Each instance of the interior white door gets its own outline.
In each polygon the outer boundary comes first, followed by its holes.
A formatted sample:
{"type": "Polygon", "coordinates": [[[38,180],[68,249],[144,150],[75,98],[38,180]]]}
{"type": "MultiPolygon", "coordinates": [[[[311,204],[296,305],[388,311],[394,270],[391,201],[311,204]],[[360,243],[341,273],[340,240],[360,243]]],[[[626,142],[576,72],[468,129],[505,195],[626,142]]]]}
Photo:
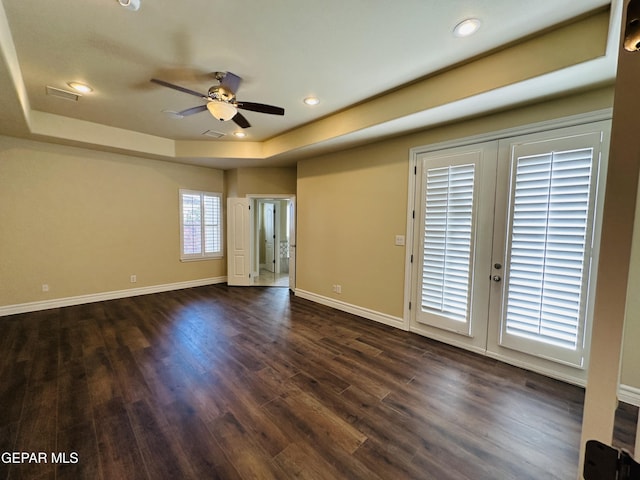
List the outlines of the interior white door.
{"type": "Polygon", "coordinates": [[[227,284],[237,286],[245,286],[252,285],[253,281],[251,273],[251,217],[250,200],[246,198],[228,198],[227,205],[227,284]]]}
{"type": "Polygon", "coordinates": [[[275,246],[275,204],[266,202],[263,205],[263,226],[265,234],[265,269],[270,272],[275,272],[276,263],[275,246]]]}
{"type": "Polygon", "coordinates": [[[419,155],[416,173],[419,185],[416,206],[416,236],[413,243],[420,246],[414,270],[416,276],[410,330],[470,349],[485,351],[490,283],[488,279],[491,267],[491,244],[493,232],[493,208],[497,154],[497,141],[427,153],[419,155]]]}

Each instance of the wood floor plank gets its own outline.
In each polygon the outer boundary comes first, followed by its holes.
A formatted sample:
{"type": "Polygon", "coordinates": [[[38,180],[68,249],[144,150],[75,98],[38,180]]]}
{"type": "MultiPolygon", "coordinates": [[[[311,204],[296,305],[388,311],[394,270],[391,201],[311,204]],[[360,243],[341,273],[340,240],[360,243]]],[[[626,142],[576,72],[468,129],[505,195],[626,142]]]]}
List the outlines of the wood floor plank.
{"type": "Polygon", "coordinates": [[[64,431],[78,424],[82,424],[91,423],[93,419],[92,403],[85,368],[81,358],[67,363],[61,372],[58,378],[57,399],[57,415],[56,422],[58,431],[64,431]]]}
{"type": "Polygon", "coordinates": [[[174,432],[175,439],[182,447],[185,457],[191,469],[193,479],[232,480],[241,480],[241,476],[226,455],[211,431],[197,413],[187,404],[176,402],[167,409],[166,415],[174,432]]]}
{"type": "MultiPolygon", "coordinates": [[[[56,450],[56,414],[52,407],[56,405],[57,387],[57,381],[54,379],[31,384],[26,396],[18,428],[18,432],[14,451],[32,453],[44,452],[47,454],[56,450]]],[[[9,478],[34,478],[40,476],[45,476],[55,473],[55,466],[48,462],[33,461],[30,460],[26,463],[10,465],[9,478]]]]}
{"type": "Polygon", "coordinates": [[[191,477],[190,465],[186,460],[181,443],[175,441],[173,432],[163,415],[158,415],[145,401],[141,400],[126,406],[129,418],[148,476],[152,479],[173,478],[178,479],[191,477]]]}
{"type": "MultiPolygon", "coordinates": [[[[0,452],[11,452],[15,451],[16,442],[18,433],[19,425],[18,418],[17,416],[15,421],[0,425],[0,452]]],[[[0,479],[5,480],[8,478],[11,465],[10,463],[0,462],[0,479]]]]}
{"type": "MultiPolygon", "coordinates": [[[[0,321],[0,450],[5,451],[43,451],[78,455],[78,461],[59,464],[0,464],[0,480],[9,478],[94,480],[147,479],[197,479],[246,480],[250,479],[447,480],[562,480],[576,477],[584,390],[485,357],[304,300],[278,288],[242,288],[215,285],[10,316],[0,321]]],[[[633,447],[638,408],[622,405],[616,416],[615,445],[633,447]]]]}
{"type": "Polygon", "coordinates": [[[60,463],[56,464],[56,480],[101,479],[98,447],[96,437],[96,433],[92,419],[83,423],[71,422],[73,424],[65,429],[58,429],[56,445],[56,455],[64,454],[65,463],[60,463]]]}
{"type": "Polygon", "coordinates": [[[271,403],[282,403],[288,411],[295,417],[298,424],[302,426],[303,431],[309,432],[312,436],[320,441],[329,442],[348,453],[353,454],[366,439],[365,435],[343,420],[330,409],[310,395],[300,392],[282,396],[271,403]]]}
{"type": "Polygon", "coordinates": [[[115,398],[121,397],[120,387],[116,376],[110,361],[109,356],[105,347],[101,347],[92,351],[83,357],[83,362],[85,370],[89,392],[92,404],[95,407],[105,402],[109,402],[115,398]]]}
{"type": "MultiPolygon", "coordinates": [[[[228,410],[250,435],[259,446],[272,457],[281,452],[290,442],[275,423],[265,415],[261,407],[278,396],[269,389],[267,383],[261,381],[260,377],[256,376],[242,377],[231,377],[224,375],[220,377],[219,387],[221,392],[228,401],[228,410]]],[[[217,418],[212,424],[216,424],[217,418]]]]}
{"type": "Polygon", "coordinates": [[[283,401],[277,399],[263,407],[265,411],[294,442],[306,444],[326,462],[331,463],[340,474],[339,478],[352,479],[383,480],[374,471],[366,467],[357,459],[342,448],[338,447],[331,441],[327,441],[318,435],[319,427],[310,425],[308,421],[293,415],[287,404],[283,401]]]}
{"type": "Polygon", "coordinates": [[[95,408],[94,413],[95,428],[99,455],[99,467],[104,479],[125,480],[151,479],[147,472],[140,449],[130,422],[128,414],[121,398],[114,398],[106,403],[102,403],[95,408]]]}
{"type": "Polygon", "coordinates": [[[59,358],[58,360],[60,368],[64,368],[68,363],[80,359],[81,361],[83,354],[83,348],[81,332],[81,327],[70,326],[60,328],[60,337],[59,358]]]}
{"type": "MultiPolygon", "coordinates": [[[[378,402],[370,406],[360,414],[354,425],[357,429],[365,434],[370,442],[385,446],[394,451],[394,455],[409,461],[420,448],[424,446],[426,433],[423,425],[417,424],[405,415],[387,407],[384,403],[378,402]]],[[[362,393],[355,389],[351,389],[344,394],[351,394],[362,405],[362,393]]]]}
{"type": "Polygon", "coordinates": [[[118,389],[126,403],[133,403],[147,398],[152,394],[146,381],[144,375],[140,369],[131,351],[128,347],[123,346],[110,350],[109,359],[113,373],[118,385],[118,389]]]}
{"type": "Polygon", "coordinates": [[[0,407],[0,426],[7,425],[18,421],[22,411],[24,401],[28,386],[28,377],[30,369],[30,363],[25,361],[20,361],[0,370],[0,407]]]}
{"type": "Polygon", "coordinates": [[[243,478],[252,478],[268,480],[277,480],[284,476],[269,455],[261,449],[247,431],[231,413],[227,413],[216,420],[213,429],[213,433],[223,449],[226,455],[243,478]]]}
{"type": "Polygon", "coordinates": [[[364,444],[359,447],[354,456],[361,462],[377,473],[381,477],[387,479],[410,479],[419,480],[425,478],[425,472],[412,462],[412,457],[406,458],[394,444],[389,445],[368,439],[364,444]]]}
{"type": "Polygon", "coordinates": [[[38,330],[39,316],[34,314],[23,315],[11,320],[15,325],[21,325],[16,336],[11,348],[7,353],[11,352],[11,356],[9,361],[18,362],[31,360],[35,351],[35,346],[37,342],[38,334],[38,330]]]}
{"type": "Polygon", "coordinates": [[[291,443],[281,452],[276,456],[275,461],[282,469],[286,473],[287,478],[305,480],[334,480],[344,476],[344,472],[337,470],[335,466],[323,458],[314,451],[305,443],[291,443]]]}

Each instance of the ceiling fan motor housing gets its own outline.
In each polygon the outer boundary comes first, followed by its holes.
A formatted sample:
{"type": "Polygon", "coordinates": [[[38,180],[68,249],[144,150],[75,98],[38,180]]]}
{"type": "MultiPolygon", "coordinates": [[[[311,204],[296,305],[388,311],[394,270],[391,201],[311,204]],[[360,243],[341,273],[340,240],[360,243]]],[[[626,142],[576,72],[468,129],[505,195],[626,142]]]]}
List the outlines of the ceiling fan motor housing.
{"type": "Polygon", "coordinates": [[[235,95],[221,86],[212,86],[208,91],[208,97],[214,100],[223,101],[221,102],[230,103],[235,100],[235,95]]]}

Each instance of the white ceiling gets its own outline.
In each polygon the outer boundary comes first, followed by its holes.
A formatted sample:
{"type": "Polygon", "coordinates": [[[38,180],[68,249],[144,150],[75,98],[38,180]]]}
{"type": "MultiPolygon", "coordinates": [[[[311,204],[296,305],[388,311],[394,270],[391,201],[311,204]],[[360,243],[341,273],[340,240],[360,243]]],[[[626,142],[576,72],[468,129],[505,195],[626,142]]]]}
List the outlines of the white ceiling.
{"type": "MultiPolygon", "coordinates": [[[[3,62],[0,68],[1,100],[0,134],[28,136],[28,111],[44,112],[58,116],[60,122],[75,119],[173,140],[224,142],[261,142],[387,92],[432,73],[608,4],[609,0],[401,0],[392,3],[386,0],[183,0],[177,1],[141,0],[141,9],[135,13],[120,6],[116,0],[2,0],[0,18],[0,41],[3,62]],[[215,83],[211,71],[231,71],[244,79],[237,99],[281,106],[287,111],[284,117],[243,111],[252,125],[245,140],[235,139],[230,133],[239,129],[231,122],[218,122],[206,112],[179,119],[161,112],[178,111],[204,103],[196,97],[150,83],[152,76],[204,93],[215,83]],[[82,81],[95,89],[75,102],[46,95],[46,85],[67,90],[69,81],[82,81]],[[471,38],[454,37],[451,30],[460,20],[470,17],[482,19],[481,29],[471,38]],[[322,102],[313,108],[301,102],[308,95],[317,95],[322,102]],[[207,129],[226,134],[218,141],[202,135],[207,129]]],[[[616,61],[610,61],[578,76],[538,78],[538,92],[568,89],[614,78],[616,61]]],[[[396,133],[424,126],[429,120],[418,114],[386,126],[385,133],[396,133]]],[[[474,104],[483,111],[505,105],[509,92],[474,104]]],[[[230,162],[211,158],[206,164],[229,169],[230,162]]],[[[520,101],[525,100],[530,87],[510,92],[520,101]]],[[[455,116],[455,105],[452,110],[438,113],[443,117],[455,116]]],[[[366,131],[354,134],[354,140],[367,139],[366,131]]]]}

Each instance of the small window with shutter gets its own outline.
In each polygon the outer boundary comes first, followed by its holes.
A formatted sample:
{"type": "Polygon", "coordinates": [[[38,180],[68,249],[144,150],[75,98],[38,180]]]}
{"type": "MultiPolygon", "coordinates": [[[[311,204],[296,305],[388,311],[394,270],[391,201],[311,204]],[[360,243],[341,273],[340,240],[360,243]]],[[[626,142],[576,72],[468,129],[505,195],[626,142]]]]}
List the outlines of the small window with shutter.
{"type": "Polygon", "coordinates": [[[222,232],[221,221],[222,217],[221,202],[221,194],[180,189],[181,235],[181,260],[196,260],[222,256],[222,232]]]}

